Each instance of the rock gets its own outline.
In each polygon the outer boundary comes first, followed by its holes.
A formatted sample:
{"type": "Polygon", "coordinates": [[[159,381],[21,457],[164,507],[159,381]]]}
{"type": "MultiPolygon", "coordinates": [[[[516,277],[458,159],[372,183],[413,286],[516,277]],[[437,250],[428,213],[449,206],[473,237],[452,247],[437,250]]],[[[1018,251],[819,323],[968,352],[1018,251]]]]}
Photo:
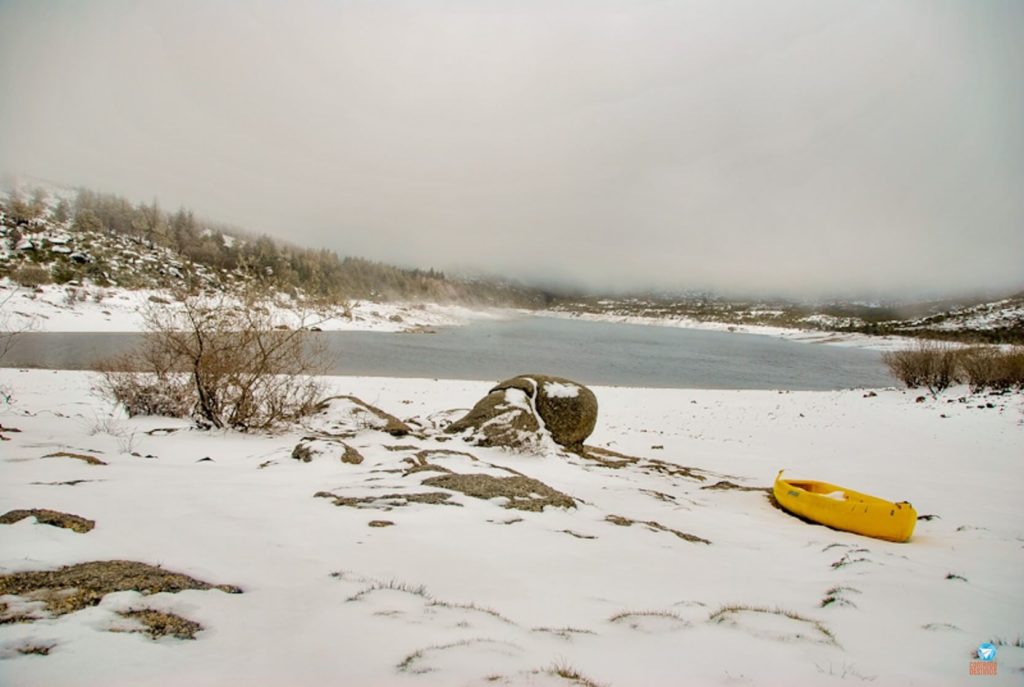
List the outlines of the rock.
{"type": "Polygon", "coordinates": [[[357,449],[336,438],[323,438],[310,436],[302,439],[293,449],[292,458],[305,462],[310,462],[316,457],[320,456],[337,457],[344,463],[353,464],[360,464],[365,460],[357,449]]]}
{"type": "Polygon", "coordinates": [[[315,412],[305,420],[304,424],[307,429],[318,434],[347,437],[353,436],[361,430],[370,429],[381,431],[396,436],[404,436],[412,433],[412,429],[396,417],[353,396],[344,395],[328,398],[321,402],[315,412]]]}
{"type": "Polygon", "coordinates": [[[72,514],[46,509],[24,509],[8,511],[0,517],[0,524],[12,524],[28,517],[34,517],[38,523],[68,529],[80,533],[87,533],[95,527],[95,521],[72,514]]]}
{"type": "Polygon", "coordinates": [[[598,404],[595,396],[587,387],[567,379],[547,375],[531,374],[518,376],[499,383],[464,416],[447,427],[446,432],[452,433],[473,432],[466,438],[481,446],[500,446],[522,449],[536,444],[542,431],[546,430],[556,443],[573,450],[580,450],[583,442],[592,432],[596,424],[598,404]]]}
{"type": "Polygon", "coordinates": [[[545,506],[551,506],[563,508],[576,508],[575,499],[535,479],[520,475],[504,477],[496,477],[492,475],[478,473],[476,474],[447,474],[426,479],[421,483],[425,486],[433,486],[460,492],[472,497],[480,499],[505,498],[504,508],[538,512],[542,512],[545,506]]]}

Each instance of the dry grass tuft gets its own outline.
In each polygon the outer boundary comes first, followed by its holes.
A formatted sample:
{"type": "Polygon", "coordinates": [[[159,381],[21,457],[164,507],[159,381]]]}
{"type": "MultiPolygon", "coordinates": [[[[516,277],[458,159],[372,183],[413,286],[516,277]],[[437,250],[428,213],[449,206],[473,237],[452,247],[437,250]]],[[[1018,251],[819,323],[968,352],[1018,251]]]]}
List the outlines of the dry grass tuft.
{"type": "Polygon", "coordinates": [[[609,618],[609,622],[617,623],[629,619],[637,617],[656,617],[669,619],[678,621],[682,623],[687,623],[687,621],[677,614],[669,611],[632,611],[630,612],[621,612],[609,618]]]}
{"type": "Polygon", "coordinates": [[[856,608],[855,604],[844,596],[849,593],[860,594],[861,592],[855,588],[844,586],[836,586],[827,590],[826,594],[819,604],[819,607],[824,608],[831,605],[842,606],[846,606],[856,608]]]}
{"type": "Polygon", "coordinates": [[[567,640],[571,639],[575,635],[597,635],[594,631],[566,626],[561,628],[540,627],[532,628],[531,632],[536,632],[550,634],[560,637],[567,640]]]}
{"type": "Polygon", "coordinates": [[[429,601],[434,601],[434,597],[428,593],[425,585],[412,585],[393,579],[386,581],[375,581],[365,588],[345,600],[349,602],[357,601],[374,592],[383,590],[390,591],[396,591],[409,594],[423,598],[429,601]]]}
{"type": "Polygon", "coordinates": [[[560,660],[547,668],[544,672],[567,680],[580,687],[602,687],[602,685],[585,676],[572,666],[566,662],[560,660]]]}
{"type": "Polygon", "coordinates": [[[45,455],[43,458],[69,458],[79,460],[85,462],[90,465],[107,465],[106,462],[94,456],[82,453],[77,453],[62,451],[57,452],[45,455]]]}
{"type": "Polygon", "coordinates": [[[408,655],[395,666],[400,673],[422,674],[433,672],[433,668],[416,665],[423,660],[428,653],[444,651],[455,648],[481,644],[500,645],[519,648],[512,644],[496,640],[480,638],[476,639],[468,639],[441,645],[434,645],[417,650],[408,655]]]}
{"type": "Polygon", "coordinates": [[[735,605],[725,605],[709,616],[708,622],[721,623],[729,621],[733,615],[744,612],[776,615],[800,622],[805,623],[812,628],[822,637],[822,641],[827,644],[838,646],[838,642],[833,634],[822,622],[808,618],[797,613],[778,608],[770,608],[759,606],[735,605]]]}

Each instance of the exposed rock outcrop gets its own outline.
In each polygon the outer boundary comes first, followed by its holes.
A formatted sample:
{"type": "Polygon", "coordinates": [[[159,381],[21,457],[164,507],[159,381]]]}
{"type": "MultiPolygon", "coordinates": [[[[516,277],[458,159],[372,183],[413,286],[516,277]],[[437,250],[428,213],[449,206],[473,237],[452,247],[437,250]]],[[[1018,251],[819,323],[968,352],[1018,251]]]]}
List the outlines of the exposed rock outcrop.
{"type": "Polygon", "coordinates": [[[341,462],[351,464],[360,464],[365,460],[358,450],[337,438],[331,437],[326,438],[309,436],[304,438],[292,449],[292,458],[306,462],[310,462],[315,458],[321,456],[338,458],[341,462]]]}

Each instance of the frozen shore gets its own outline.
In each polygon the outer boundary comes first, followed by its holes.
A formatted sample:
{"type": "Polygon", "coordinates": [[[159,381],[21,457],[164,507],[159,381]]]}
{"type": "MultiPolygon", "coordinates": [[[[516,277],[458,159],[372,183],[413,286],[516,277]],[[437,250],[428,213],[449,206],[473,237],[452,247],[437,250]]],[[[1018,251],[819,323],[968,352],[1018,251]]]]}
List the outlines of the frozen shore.
{"type": "MultiPolygon", "coordinates": [[[[7,329],[17,331],[27,328],[37,332],[138,332],[144,329],[142,311],[153,303],[173,307],[173,296],[165,291],[145,289],[133,290],[94,286],[44,285],[34,289],[15,286],[10,280],[0,278],[0,303],[10,296],[4,307],[7,329]]],[[[313,325],[324,331],[368,331],[391,332],[417,331],[433,327],[464,325],[474,320],[509,316],[512,311],[469,308],[455,305],[393,303],[379,303],[368,301],[353,301],[346,310],[338,306],[326,312],[309,312],[304,324],[313,325]]],[[[292,312],[280,311],[282,323],[294,326],[299,324],[292,312]]]]}
{"type": "MultiPolygon", "coordinates": [[[[290,457],[303,429],[277,436],[196,431],[179,419],[123,417],[93,393],[89,373],[1,370],[0,384],[11,396],[0,408],[0,514],[16,509],[48,508],[95,520],[95,529],[83,534],[26,519],[0,526],[0,574],[117,559],[153,564],[216,585],[238,585],[241,595],[214,590],[145,595],[129,590],[106,595],[97,605],[54,618],[0,625],[0,682],[6,685],[399,685],[571,685],[573,671],[601,685],[766,685],[789,684],[959,685],[967,683],[970,657],[980,643],[1000,638],[996,684],[1020,684],[1024,649],[1011,645],[1024,634],[1024,510],[1019,493],[1024,477],[1024,396],[969,396],[963,387],[917,404],[914,391],[789,392],[594,388],[600,407],[597,430],[587,443],[640,459],[617,468],[553,450],[534,456],[473,447],[434,431],[454,408],[467,408],[487,392],[490,382],[328,377],[329,386],[421,424],[422,436],[393,437],[366,426],[346,441],[365,458],[357,465],[320,455],[307,463],[290,457]],[[910,543],[894,544],[807,524],[773,508],[763,490],[782,467],[792,476],[822,479],[894,500],[909,499],[923,516],[910,543]],[[575,499],[575,508],[509,509],[507,499],[481,500],[459,492],[423,503],[394,496],[439,491],[422,484],[440,471],[410,469],[424,450],[432,466],[457,473],[523,474],[575,499]],[[193,641],[140,635],[117,611],[142,608],[171,612],[204,626],[193,641]],[[49,646],[48,655],[22,655],[33,646],[49,646]],[[94,456],[101,464],[51,453],[94,456]]],[[[0,596],[8,611],[38,613],[38,605],[0,596]]]]}
{"type": "Polygon", "coordinates": [[[838,345],[870,350],[885,351],[908,348],[914,345],[918,340],[908,337],[892,336],[873,336],[865,334],[779,327],[750,324],[732,324],[724,322],[704,321],[686,317],[654,317],[638,315],[622,315],[598,313],[584,313],[547,310],[533,313],[538,316],[599,322],[620,323],[647,326],[675,327],[679,328],[770,336],[802,343],[838,345]]]}

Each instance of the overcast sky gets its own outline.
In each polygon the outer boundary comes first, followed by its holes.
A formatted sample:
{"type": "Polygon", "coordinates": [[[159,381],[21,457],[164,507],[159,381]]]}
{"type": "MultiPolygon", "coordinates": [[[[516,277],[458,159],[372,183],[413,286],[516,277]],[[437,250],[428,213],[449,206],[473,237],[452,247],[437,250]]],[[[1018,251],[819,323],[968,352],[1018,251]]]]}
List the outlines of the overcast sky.
{"type": "Polygon", "coordinates": [[[706,288],[799,294],[928,292],[1024,288],[1024,2],[984,0],[643,1],[639,0],[198,1],[0,0],[0,171],[33,175],[160,203],[304,244],[394,263],[606,288],[706,288]]]}

